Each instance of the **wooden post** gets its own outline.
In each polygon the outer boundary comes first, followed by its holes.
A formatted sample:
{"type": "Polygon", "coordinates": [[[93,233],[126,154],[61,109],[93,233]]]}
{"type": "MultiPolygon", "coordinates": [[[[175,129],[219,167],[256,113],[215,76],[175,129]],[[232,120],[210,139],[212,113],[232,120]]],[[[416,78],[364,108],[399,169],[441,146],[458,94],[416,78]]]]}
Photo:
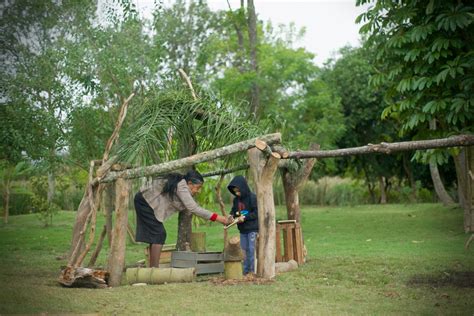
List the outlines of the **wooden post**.
{"type": "Polygon", "coordinates": [[[111,248],[109,253],[107,266],[110,274],[109,286],[119,286],[121,283],[123,269],[125,265],[125,254],[127,230],[128,218],[129,186],[128,180],[118,179],[116,181],[116,211],[115,209],[116,217],[115,226],[113,231],[111,248]]]}
{"type": "Polygon", "coordinates": [[[274,175],[278,167],[278,163],[280,159],[280,155],[273,152],[266,157],[264,153],[257,148],[248,149],[248,158],[251,172],[255,181],[259,216],[259,234],[257,276],[269,279],[275,277],[275,262],[276,248],[275,231],[276,227],[275,220],[275,210],[273,194],[273,181],[274,175]]]}
{"type": "Polygon", "coordinates": [[[111,246],[112,234],[112,216],[114,208],[115,196],[115,187],[113,183],[107,183],[104,188],[103,197],[103,212],[105,217],[106,229],[106,234],[108,242],[108,246],[110,247],[111,246]]]}

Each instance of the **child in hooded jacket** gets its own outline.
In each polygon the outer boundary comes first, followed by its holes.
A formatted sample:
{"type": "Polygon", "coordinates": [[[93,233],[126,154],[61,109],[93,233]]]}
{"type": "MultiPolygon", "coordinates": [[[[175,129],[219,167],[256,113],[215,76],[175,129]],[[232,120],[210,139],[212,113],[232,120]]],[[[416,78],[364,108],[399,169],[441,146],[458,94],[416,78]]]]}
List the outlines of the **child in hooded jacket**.
{"type": "Polygon", "coordinates": [[[243,274],[254,273],[255,250],[256,237],[259,229],[258,220],[258,208],[256,195],[250,189],[244,176],[235,176],[228,185],[228,189],[234,196],[232,208],[230,214],[235,218],[239,217],[240,221],[237,225],[240,232],[240,244],[245,256],[243,264],[243,274]]]}

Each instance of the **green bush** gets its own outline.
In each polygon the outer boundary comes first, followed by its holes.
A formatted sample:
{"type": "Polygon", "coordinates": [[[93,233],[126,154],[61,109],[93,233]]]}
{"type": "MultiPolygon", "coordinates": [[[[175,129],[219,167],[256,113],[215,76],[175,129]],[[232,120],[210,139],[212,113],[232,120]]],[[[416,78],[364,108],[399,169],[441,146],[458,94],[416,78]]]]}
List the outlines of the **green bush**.
{"type": "Polygon", "coordinates": [[[344,179],[337,177],[322,177],[317,183],[311,180],[306,182],[299,192],[300,203],[306,205],[349,205],[362,204],[366,203],[366,189],[360,182],[349,179],[344,179]]]}
{"type": "MultiPolygon", "coordinates": [[[[32,212],[31,208],[32,204],[33,193],[24,188],[12,188],[10,193],[9,208],[9,215],[16,215],[27,214],[32,212]]],[[[0,196],[0,199],[2,207],[3,208],[4,199],[3,196],[0,196]]]]}
{"type": "Polygon", "coordinates": [[[418,202],[425,203],[431,203],[435,202],[435,196],[432,191],[429,190],[425,188],[421,188],[418,192],[417,197],[418,202]]]}

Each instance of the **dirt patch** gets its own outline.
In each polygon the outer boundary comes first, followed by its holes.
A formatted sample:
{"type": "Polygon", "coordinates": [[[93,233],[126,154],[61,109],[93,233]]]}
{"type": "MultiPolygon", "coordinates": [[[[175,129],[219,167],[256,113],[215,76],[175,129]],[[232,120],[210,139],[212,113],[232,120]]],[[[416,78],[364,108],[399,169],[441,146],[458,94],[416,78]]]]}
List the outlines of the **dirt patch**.
{"type": "Polygon", "coordinates": [[[248,274],[242,277],[244,278],[240,280],[233,280],[235,279],[227,280],[222,276],[220,277],[214,277],[209,279],[210,282],[215,285],[229,285],[250,284],[263,285],[272,283],[275,281],[262,278],[258,278],[255,274],[248,274]]]}
{"type": "Polygon", "coordinates": [[[426,275],[414,275],[408,282],[408,286],[420,286],[443,287],[472,288],[474,288],[474,271],[444,271],[436,274],[426,275]]]}

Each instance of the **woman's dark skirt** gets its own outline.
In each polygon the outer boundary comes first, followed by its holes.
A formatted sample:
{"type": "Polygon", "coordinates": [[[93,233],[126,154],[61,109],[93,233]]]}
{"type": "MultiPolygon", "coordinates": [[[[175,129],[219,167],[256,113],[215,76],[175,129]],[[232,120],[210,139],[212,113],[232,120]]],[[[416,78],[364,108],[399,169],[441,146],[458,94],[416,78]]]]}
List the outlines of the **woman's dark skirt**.
{"type": "Polygon", "coordinates": [[[138,192],[134,198],[134,204],[137,216],[136,217],[137,222],[136,233],[136,241],[141,242],[152,244],[164,244],[166,239],[166,231],[162,222],[158,221],[155,216],[153,209],[149,205],[144,198],[141,192],[138,192]]]}

